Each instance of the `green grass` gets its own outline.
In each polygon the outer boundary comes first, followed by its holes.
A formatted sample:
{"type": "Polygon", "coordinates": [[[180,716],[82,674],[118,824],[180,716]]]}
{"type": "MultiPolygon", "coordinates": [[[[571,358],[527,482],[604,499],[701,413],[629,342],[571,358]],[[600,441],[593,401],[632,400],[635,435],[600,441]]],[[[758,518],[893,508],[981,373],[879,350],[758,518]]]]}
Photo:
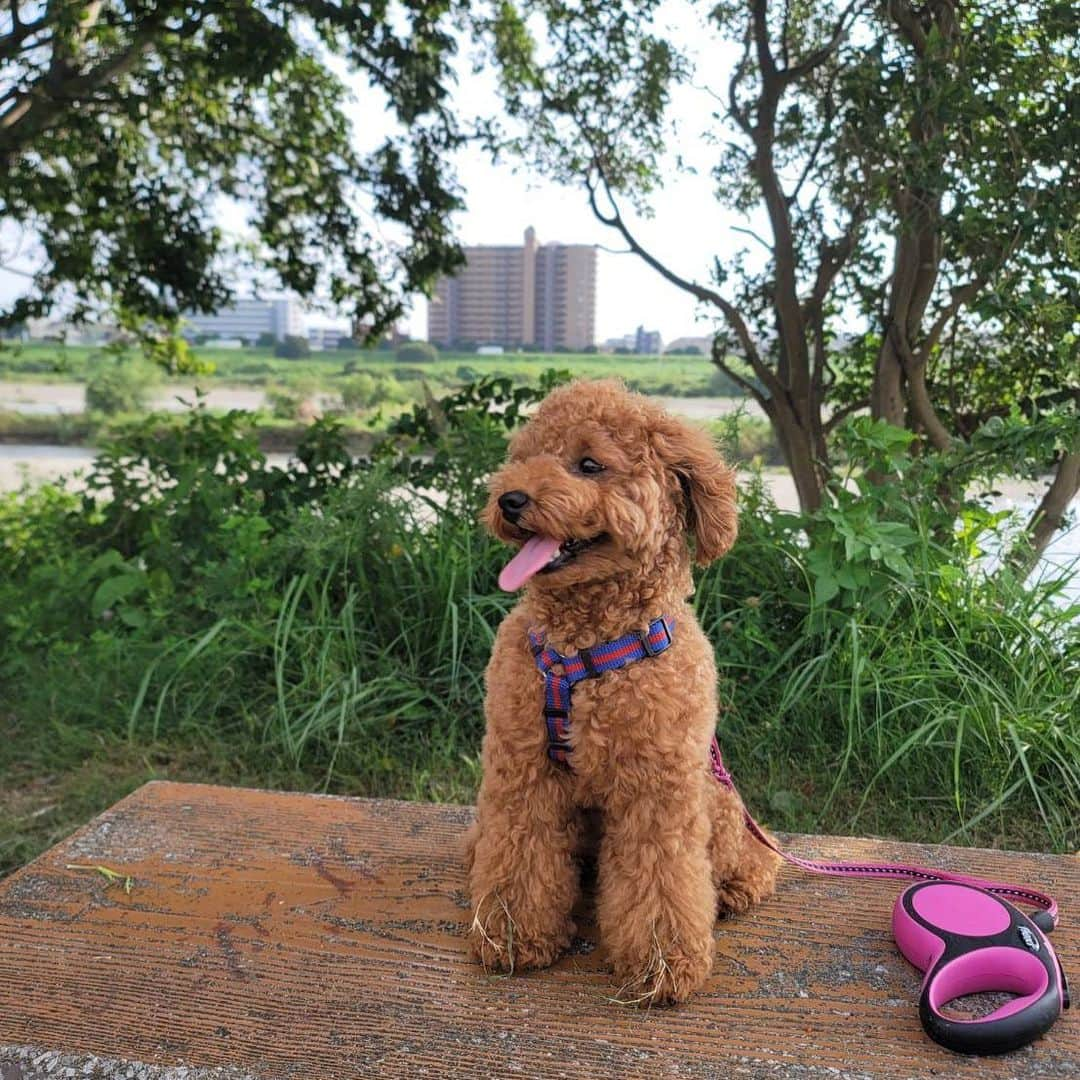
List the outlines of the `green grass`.
{"type": "MultiPolygon", "coordinates": [[[[706,357],[603,356],[594,354],[506,354],[499,356],[480,356],[473,353],[444,353],[432,364],[401,364],[390,351],[335,350],[316,353],[304,359],[288,360],[275,357],[269,348],[219,349],[196,347],[191,351],[198,360],[213,365],[212,381],[238,385],[264,385],[295,380],[313,380],[317,386],[331,390],[346,374],[346,365],[355,365],[355,370],[391,374],[405,382],[423,377],[435,387],[455,386],[481,375],[507,375],[522,383],[535,383],[547,368],[571,368],[578,377],[621,376],[632,386],[645,392],[675,396],[708,396],[727,393],[731,389],[715,383],[715,368],[706,357]]],[[[88,346],[60,346],[44,343],[27,343],[0,348],[0,379],[43,382],[86,381],[102,351],[88,346]]],[[[189,381],[207,382],[205,375],[189,381]]]]}
{"type": "MultiPolygon", "coordinates": [[[[468,425],[448,444],[447,502],[402,493],[401,480],[387,465],[334,480],[319,467],[282,476],[258,464],[256,440],[239,419],[197,413],[165,427],[135,429],[101,472],[112,494],[89,502],[51,488],[0,497],[0,873],[15,867],[146,779],[160,777],[406,798],[469,801],[475,794],[482,727],[483,673],[496,629],[512,601],[495,583],[506,553],[474,523],[484,473],[502,452],[502,426],[492,421],[484,438],[468,425]],[[122,468],[126,453],[142,458],[148,481],[122,468]]],[[[953,551],[919,536],[906,576],[880,566],[848,606],[815,604],[808,546],[753,484],[745,492],[740,539],[730,556],[697,576],[696,607],[722,672],[720,732],[729,766],[755,815],[775,828],[1074,851],[1080,771],[1080,612],[1054,607],[1049,591],[977,573],[968,538],[953,551]]],[[[325,462],[340,462],[333,442],[321,450],[325,462]]]]}

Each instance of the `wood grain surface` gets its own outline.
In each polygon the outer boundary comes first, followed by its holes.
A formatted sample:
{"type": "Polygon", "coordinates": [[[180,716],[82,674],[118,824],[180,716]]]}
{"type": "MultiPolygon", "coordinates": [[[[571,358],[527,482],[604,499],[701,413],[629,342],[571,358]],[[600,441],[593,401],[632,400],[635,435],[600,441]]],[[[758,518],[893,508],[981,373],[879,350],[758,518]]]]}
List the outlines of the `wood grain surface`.
{"type": "MultiPolygon", "coordinates": [[[[586,900],[580,913],[581,937],[553,970],[514,977],[487,975],[464,954],[463,931],[470,914],[458,847],[472,808],[277,793],[158,782],[147,785],[0,885],[0,1080],[48,1076],[331,1078],[378,1076],[676,1077],[791,1076],[1080,1077],[1080,1023],[1073,1009],[1038,1044],[1002,1058],[968,1059],[940,1049],[923,1035],[916,1012],[919,977],[895,951],[888,924],[898,883],[829,880],[785,868],[777,897],[748,915],[718,923],[715,974],[706,991],[685,1006],[647,1011],[615,1003],[586,900]],[[130,893],[95,870],[67,869],[70,865],[108,867],[131,877],[130,893]]],[[[789,848],[806,856],[928,863],[1041,886],[1059,897],[1064,917],[1054,939],[1066,969],[1080,970],[1080,867],[1076,858],[900,844],[873,840],[795,836],[789,848]]]]}

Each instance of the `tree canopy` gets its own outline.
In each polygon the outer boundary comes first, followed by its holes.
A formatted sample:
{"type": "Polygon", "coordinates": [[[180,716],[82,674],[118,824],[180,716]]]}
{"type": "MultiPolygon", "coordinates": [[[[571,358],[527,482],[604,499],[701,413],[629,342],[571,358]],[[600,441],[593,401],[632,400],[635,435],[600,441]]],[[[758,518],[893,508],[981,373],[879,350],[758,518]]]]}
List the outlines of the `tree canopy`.
{"type": "Polygon", "coordinates": [[[996,454],[1002,468],[1057,472],[1033,524],[1037,548],[1051,535],[1080,484],[1078,324],[1080,216],[1075,5],[1057,0],[1030,3],[887,0],[737,0],[697,7],[702,36],[717,35],[738,50],[725,84],[712,85],[711,70],[695,70],[659,23],[660,4],[586,3],[548,5],[543,30],[521,10],[504,5],[496,35],[509,111],[524,122],[515,146],[562,182],[586,184],[596,216],[666,279],[693,295],[717,316],[713,361],[757,399],[773,424],[805,510],[817,510],[833,477],[831,434],[853,411],[911,430],[918,453],[962,454],[976,433],[1005,431],[996,454]],[[717,102],[709,131],[679,134],[715,145],[715,198],[742,213],[759,212],[767,230],[717,255],[711,279],[661,261],[638,240],[632,218],[660,179],[671,90],[692,80],[717,102]]]}
{"type": "Polygon", "coordinates": [[[268,272],[273,285],[328,299],[381,329],[401,314],[403,295],[422,288],[461,260],[447,220],[461,200],[447,169],[447,155],[465,137],[448,104],[455,41],[447,26],[452,0],[359,4],[304,0],[11,0],[0,11],[0,217],[31,246],[34,262],[23,298],[0,314],[0,327],[46,313],[65,292],[84,310],[99,302],[138,318],[170,319],[183,309],[212,310],[231,299],[241,270],[268,272]],[[343,106],[349,94],[341,69],[357,73],[371,89],[363,104],[373,118],[386,111],[395,123],[369,152],[361,152],[343,106]],[[223,221],[251,226],[241,240],[223,221]]]}

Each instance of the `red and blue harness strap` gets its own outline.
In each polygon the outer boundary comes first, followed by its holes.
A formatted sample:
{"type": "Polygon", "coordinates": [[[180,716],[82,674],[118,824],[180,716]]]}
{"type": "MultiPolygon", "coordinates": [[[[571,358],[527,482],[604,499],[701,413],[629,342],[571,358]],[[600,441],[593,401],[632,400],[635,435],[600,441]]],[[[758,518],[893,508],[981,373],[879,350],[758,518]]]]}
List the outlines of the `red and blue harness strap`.
{"type": "Polygon", "coordinates": [[[646,631],[627,634],[613,641],[599,644],[565,657],[547,645],[542,631],[529,630],[529,642],[538,668],[544,677],[545,691],[544,715],[547,729],[549,759],[561,765],[569,767],[570,704],[572,686],[581,680],[598,676],[644,658],[658,655],[668,649],[673,641],[674,622],[662,616],[651,623],[646,631]]]}
{"type": "MultiPolygon", "coordinates": [[[[571,691],[574,684],[665,651],[673,644],[674,621],[661,617],[649,624],[647,632],[630,634],[565,657],[546,645],[543,631],[529,630],[529,643],[545,685],[544,715],[547,729],[549,759],[569,769],[571,691]]],[[[973,886],[1046,911],[1051,926],[1057,923],[1058,907],[1053,897],[1031,887],[991,881],[934,868],[902,864],[851,863],[804,859],[786,852],[762,829],[742,803],[743,823],[756,839],[795,867],[815,873],[843,877],[893,878],[910,881],[948,881],[973,886]]],[[[714,735],[709,750],[710,771],[718,783],[732,792],[742,804],[732,778],[723,761],[718,741],[714,735]]]]}

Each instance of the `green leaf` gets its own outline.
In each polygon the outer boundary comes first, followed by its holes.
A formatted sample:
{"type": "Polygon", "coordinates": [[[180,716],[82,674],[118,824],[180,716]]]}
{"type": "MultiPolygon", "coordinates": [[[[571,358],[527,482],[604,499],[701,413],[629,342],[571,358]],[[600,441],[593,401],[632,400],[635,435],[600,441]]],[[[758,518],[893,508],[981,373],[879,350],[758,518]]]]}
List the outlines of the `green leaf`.
{"type": "Polygon", "coordinates": [[[124,606],[119,609],[118,617],[124,624],[134,629],[142,629],[148,621],[147,616],[141,609],[128,606],[124,606]]]}
{"type": "Polygon", "coordinates": [[[145,584],[145,577],[141,573],[131,572],[109,578],[102,582],[95,592],[91,602],[91,613],[94,618],[99,618],[105,610],[109,609],[120,600],[131,595],[145,584]]]}

